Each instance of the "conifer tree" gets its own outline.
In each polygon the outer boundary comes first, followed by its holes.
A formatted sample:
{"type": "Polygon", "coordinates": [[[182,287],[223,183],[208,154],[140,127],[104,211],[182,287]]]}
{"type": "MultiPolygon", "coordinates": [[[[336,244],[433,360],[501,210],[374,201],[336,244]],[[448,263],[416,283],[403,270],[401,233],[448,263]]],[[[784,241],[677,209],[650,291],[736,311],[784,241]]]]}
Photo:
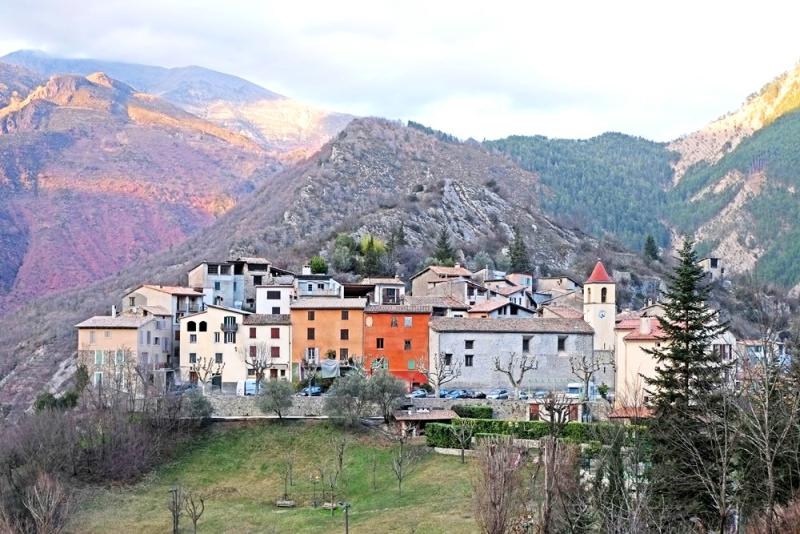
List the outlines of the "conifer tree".
{"type": "Polygon", "coordinates": [[[513,240],[510,246],[509,251],[510,264],[509,268],[511,272],[518,273],[530,273],[532,269],[530,258],[524,239],[518,226],[515,226],[513,231],[514,235],[513,240]]]}
{"type": "Polygon", "coordinates": [[[664,341],[654,349],[648,351],[657,361],[655,376],[647,381],[651,404],[655,411],[651,432],[653,446],[654,490],[663,501],[681,513],[704,515],[709,509],[703,486],[693,475],[689,460],[684,453],[687,442],[701,451],[708,446],[707,427],[724,386],[725,363],[711,348],[711,341],[724,332],[727,326],[717,321],[717,312],[709,309],[705,304],[710,290],[703,271],[698,264],[692,240],[686,239],[679,253],[678,264],[668,280],[668,289],[664,297],[664,317],[659,317],[660,326],[664,333],[664,341]]]}
{"type": "Polygon", "coordinates": [[[643,251],[645,259],[655,261],[659,260],[659,250],[654,238],[651,234],[648,234],[646,238],[643,251]]]}
{"type": "Polygon", "coordinates": [[[440,231],[437,239],[435,252],[433,257],[439,264],[446,265],[453,265],[454,263],[455,252],[450,242],[448,229],[443,225],[440,231]]]}

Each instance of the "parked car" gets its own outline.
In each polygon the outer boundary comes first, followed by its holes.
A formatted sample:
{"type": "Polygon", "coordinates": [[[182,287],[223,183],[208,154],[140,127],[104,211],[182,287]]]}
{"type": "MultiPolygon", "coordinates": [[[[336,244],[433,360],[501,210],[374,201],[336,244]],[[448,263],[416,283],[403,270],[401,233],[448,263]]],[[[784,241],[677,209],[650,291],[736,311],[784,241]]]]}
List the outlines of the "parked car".
{"type": "Polygon", "coordinates": [[[504,389],[492,389],[486,396],[487,399],[493,399],[500,400],[509,398],[508,390],[504,389]]]}
{"type": "Polygon", "coordinates": [[[472,398],[479,399],[485,399],[487,396],[485,392],[481,391],[472,391],[472,398]]]}
{"type": "Polygon", "coordinates": [[[304,396],[321,396],[322,392],[321,387],[317,386],[309,386],[302,389],[297,395],[304,396]]]}
{"type": "Polygon", "coordinates": [[[197,384],[188,382],[189,383],[177,384],[173,385],[172,391],[177,395],[180,395],[188,393],[192,393],[196,392],[200,389],[197,384]]]}
{"type": "Polygon", "coordinates": [[[423,398],[427,397],[427,393],[428,392],[423,389],[416,389],[405,395],[406,398],[423,398]]]}
{"type": "Polygon", "coordinates": [[[445,398],[450,399],[458,399],[469,398],[468,393],[466,390],[453,390],[447,394],[445,398]]]}
{"type": "Polygon", "coordinates": [[[533,396],[531,393],[520,391],[518,395],[518,399],[521,400],[528,400],[533,398],[533,396]]]}
{"type": "Polygon", "coordinates": [[[243,392],[245,396],[250,396],[258,394],[259,390],[256,380],[252,379],[248,379],[244,381],[243,388],[243,392]]]}
{"type": "Polygon", "coordinates": [[[449,394],[451,390],[448,390],[444,388],[440,388],[439,391],[439,398],[444,398],[449,394]]]}

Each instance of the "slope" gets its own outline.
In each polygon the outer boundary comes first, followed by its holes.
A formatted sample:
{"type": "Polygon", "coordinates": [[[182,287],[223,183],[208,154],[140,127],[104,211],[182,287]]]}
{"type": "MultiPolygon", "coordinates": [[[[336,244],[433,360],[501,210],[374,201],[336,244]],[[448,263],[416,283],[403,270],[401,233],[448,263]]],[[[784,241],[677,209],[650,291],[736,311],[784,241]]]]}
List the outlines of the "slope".
{"type": "Polygon", "coordinates": [[[73,59],[53,57],[38,51],[23,50],[6,55],[0,61],[25,67],[46,76],[64,73],[86,75],[99,70],[144,92],[158,96],[191,113],[249,137],[270,152],[272,156],[285,161],[295,161],[312,153],[339,131],[353,118],[349,115],[325,111],[272,92],[241,78],[196,66],[172,68],[90,59],[73,59]]]}

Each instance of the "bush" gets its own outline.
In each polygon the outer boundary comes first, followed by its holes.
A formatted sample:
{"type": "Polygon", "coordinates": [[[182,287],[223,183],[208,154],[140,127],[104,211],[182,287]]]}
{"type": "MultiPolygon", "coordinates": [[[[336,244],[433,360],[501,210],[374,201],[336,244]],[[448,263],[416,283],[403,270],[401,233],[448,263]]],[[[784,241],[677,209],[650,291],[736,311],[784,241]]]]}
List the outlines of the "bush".
{"type": "Polygon", "coordinates": [[[265,413],[275,413],[280,419],[293,404],[293,387],[289,382],[276,380],[272,380],[265,383],[257,401],[258,406],[261,411],[265,413]]]}
{"type": "Polygon", "coordinates": [[[213,408],[208,398],[203,395],[199,392],[191,392],[184,395],[183,404],[185,408],[185,412],[188,417],[196,419],[205,419],[211,416],[213,412],[213,408]]]}
{"type": "Polygon", "coordinates": [[[475,419],[492,419],[493,415],[493,408],[488,405],[454,405],[453,410],[459,417],[475,419]]]}
{"type": "Polygon", "coordinates": [[[449,424],[437,423],[430,423],[425,426],[426,444],[431,447],[450,448],[460,448],[458,441],[453,433],[449,424]]]}

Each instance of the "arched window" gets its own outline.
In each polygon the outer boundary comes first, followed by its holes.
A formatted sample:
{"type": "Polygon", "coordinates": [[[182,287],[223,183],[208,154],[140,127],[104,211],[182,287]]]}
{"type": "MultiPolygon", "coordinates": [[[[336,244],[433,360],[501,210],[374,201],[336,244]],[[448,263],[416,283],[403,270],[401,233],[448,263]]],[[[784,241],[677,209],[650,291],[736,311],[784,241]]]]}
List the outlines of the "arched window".
{"type": "Polygon", "coordinates": [[[606,303],[607,299],[607,287],[606,289],[605,287],[601,289],[601,303],[606,303]]]}
{"type": "Polygon", "coordinates": [[[196,323],[193,321],[189,321],[187,324],[187,331],[191,332],[195,332],[196,330],[196,323]]]}
{"type": "Polygon", "coordinates": [[[206,332],[207,330],[207,325],[206,321],[203,321],[199,322],[199,331],[202,332],[206,332]]]}
{"type": "Polygon", "coordinates": [[[591,288],[587,288],[587,302],[591,303],[591,288]]]}

